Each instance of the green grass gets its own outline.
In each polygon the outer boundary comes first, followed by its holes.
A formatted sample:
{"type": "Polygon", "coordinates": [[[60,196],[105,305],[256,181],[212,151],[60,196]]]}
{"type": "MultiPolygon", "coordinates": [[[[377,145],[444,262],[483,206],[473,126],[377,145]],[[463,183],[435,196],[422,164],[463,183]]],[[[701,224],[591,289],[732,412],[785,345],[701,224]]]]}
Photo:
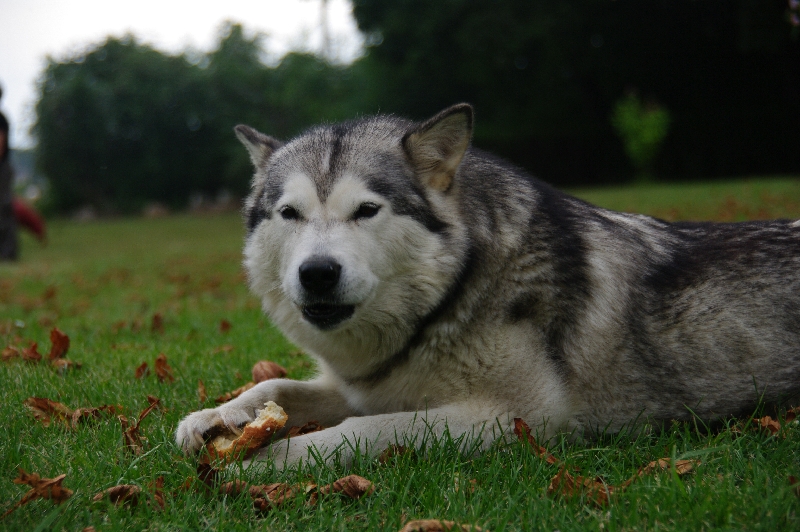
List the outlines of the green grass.
{"type": "MultiPolygon", "coordinates": [[[[490,530],[797,530],[800,501],[789,487],[788,475],[800,476],[800,426],[787,423],[777,438],[752,430],[721,430],[705,436],[691,422],[634,438],[615,436],[584,444],[559,440],[549,450],[575,474],[600,477],[616,486],[651,460],[668,457],[701,459],[693,474],[679,478],[668,473],[644,477],[600,508],[585,498],[566,499],[546,494],[558,466],[549,465],[520,443],[500,444],[478,456],[463,456],[454,441],[440,441],[424,456],[403,455],[385,464],[363,458],[351,471],[375,482],[375,494],[355,501],[339,495],[324,497],[313,507],[298,499],[264,514],[256,513],[247,497],[225,497],[181,488],[195,473],[195,461],[181,455],[172,442],[173,429],[185,414],[202,406],[196,388],[202,379],[211,398],[247,382],[253,362],[267,358],[286,366],[291,378],[307,378],[314,369],[262,316],[258,302],[247,292],[240,266],[242,230],[238,215],[199,217],[181,215],[157,220],[127,219],[87,223],[58,220],[50,222],[50,244],[43,249],[26,236],[20,263],[0,266],[0,348],[37,341],[43,353],[49,349],[49,330],[55,326],[71,336],[70,358],[84,365],[61,376],[44,364],[0,363],[0,421],[5,432],[0,440],[0,514],[21,498],[27,488],[13,483],[18,467],[48,477],[67,474],[64,485],[76,492],[67,502],[57,506],[46,500],[35,500],[0,521],[0,530],[78,530],[90,525],[99,530],[251,530],[399,530],[407,519],[440,518],[478,525],[490,530]],[[71,430],[59,425],[44,427],[28,413],[22,402],[32,396],[51,398],[73,408],[120,403],[127,417],[135,417],[147,404],[147,394],[159,396],[167,411],[155,412],[142,423],[146,454],[136,459],[123,448],[120,423],[112,417],[71,430]],[[162,511],[143,501],[133,509],[92,502],[93,495],[118,483],[136,484],[145,488],[161,475],[165,478],[166,508],[162,511]],[[137,381],[134,368],[146,360],[151,367],[157,354],[164,352],[178,379],[173,383],[161,383],[152,375],[137,381]],[[158,312],[164,319],[164,333],[151,330],[152,316],[158,312]],[[220,331],[222,319],[233,324],[229,332],[220,331]]],[[[607,207],[648,213],[671,219],[738,219],[742,217],[800,217],[800,187],[797,180],[772,180],[576,191],[579,196],[607,207]]],[[[337,466],[275,474],[242,473],[242,477],[254,483],[313,481],[323,485],[345,474],[337,466]]]]}

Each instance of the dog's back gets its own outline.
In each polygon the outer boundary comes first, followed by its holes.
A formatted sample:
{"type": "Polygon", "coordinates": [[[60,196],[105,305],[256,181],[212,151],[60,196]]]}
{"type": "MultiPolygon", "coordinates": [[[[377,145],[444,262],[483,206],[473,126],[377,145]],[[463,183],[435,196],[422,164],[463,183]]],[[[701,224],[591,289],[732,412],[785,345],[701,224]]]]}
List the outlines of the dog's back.
{"type": "Polygon", "coordinates": [[[479,261],[496,265],[495,276],[504,277],[505,320],[525,323],[544,331],[541,349],[545,349],[575,401],[574,424],[588,428],[613,428],[641,416],[662,419],[684,419],[694,414],[704,419],[751,411],[761,401],[787,401],[800,396],[800,221],[773,221],[730,223],[670,223],[644,216],[607,211],[560,193],[518,171],[477,154],[475,168],[483,168],[479,180],[502,173],[486,202],[487,191],[473,189],[468,204],[474,234],[491,230],[495,233],[514,233],[502,224],[511,222],[524,239],[511,254],[490,244],[479,261]],[[505,213],[513,212],[511,204],[527,206],[527,214],[512,221],[505,213]]]}

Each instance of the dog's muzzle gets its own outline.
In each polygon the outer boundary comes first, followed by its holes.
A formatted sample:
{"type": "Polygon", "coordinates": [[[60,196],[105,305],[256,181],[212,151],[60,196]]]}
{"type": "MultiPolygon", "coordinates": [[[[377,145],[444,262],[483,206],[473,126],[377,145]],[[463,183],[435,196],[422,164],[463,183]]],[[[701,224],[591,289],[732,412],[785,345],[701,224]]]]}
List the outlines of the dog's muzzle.
{"type": "Polygon", "coordinates": [[[341,274],[341,265],[333,259],[326,257],[314,257],[302,263],[299,268],[299,280],[306,293],[307,300],[311,302],[301,307],[304,318],[311,323],[321,329],[331,329],[352,316],[354,309],[354,305],[343,305],[335,303],[334,293],[339,282],[341,274]]]}

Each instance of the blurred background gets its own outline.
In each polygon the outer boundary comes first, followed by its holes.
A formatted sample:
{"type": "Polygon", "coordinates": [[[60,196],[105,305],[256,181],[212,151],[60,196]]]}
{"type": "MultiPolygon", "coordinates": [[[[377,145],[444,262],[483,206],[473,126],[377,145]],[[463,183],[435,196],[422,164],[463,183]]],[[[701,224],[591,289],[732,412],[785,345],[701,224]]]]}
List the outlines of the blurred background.
{"type": "Polygon", "coordinates": [[[0,106],[11,124],[11,163],[16,169],[16,190],[48,214],[91,216],[233,206],[248,190],[251,169],[247,154],[231,132],[241,122],[285,140],[314,124],[381,112],[422,119],[455,102],[468,101],[476,106],[475,146],[498,153],[555,186],[566,187],[653,181],[665,182],[800,173],[800,0],[351,0],[229,0],[218,5],[175,1],[124,3],[91,1],[1,0],[0,83],[5,91],[0,106]]]}

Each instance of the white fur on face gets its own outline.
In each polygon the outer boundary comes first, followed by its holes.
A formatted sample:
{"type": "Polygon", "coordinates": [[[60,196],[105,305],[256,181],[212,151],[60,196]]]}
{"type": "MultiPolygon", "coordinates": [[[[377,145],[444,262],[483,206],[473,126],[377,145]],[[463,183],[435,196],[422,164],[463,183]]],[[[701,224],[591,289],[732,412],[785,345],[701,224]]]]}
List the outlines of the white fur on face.
{"type": "Polygon", "coordinates": [[[286,180],[283,194],[276,204],[270,220],[263,221],[248,238],[245,249],[245,262],[253,291],[261,297],[265,311],[292,341],[336,366],[339,372],[359,373],[371,363],[389,356],[402,347],[421,312],[428,312],[442,296],[448,279],[457,269],[459,261],[445,252],[442,240],[410,217],[395,215],[387,199],[369,190],[358,177],[345,174],[338,179],[324,202],[318,197],[315,185],[307,175],[296,173],[286,180]],[[340,282],[334,294],[338,303],[356,306],[353,316],[332,330],[322,331],[302,318],[301,307],[307,301],[299,277],[299,266],[312,257],[330,257],[342,266],[340,282]],[[352,220],[353,214],[365,201],[380,206],[379,212],[371,218],[352,220]],[[291,206],[299,213],[300,219],[285,221],[278,211],[285,206],[291,206]]]}

